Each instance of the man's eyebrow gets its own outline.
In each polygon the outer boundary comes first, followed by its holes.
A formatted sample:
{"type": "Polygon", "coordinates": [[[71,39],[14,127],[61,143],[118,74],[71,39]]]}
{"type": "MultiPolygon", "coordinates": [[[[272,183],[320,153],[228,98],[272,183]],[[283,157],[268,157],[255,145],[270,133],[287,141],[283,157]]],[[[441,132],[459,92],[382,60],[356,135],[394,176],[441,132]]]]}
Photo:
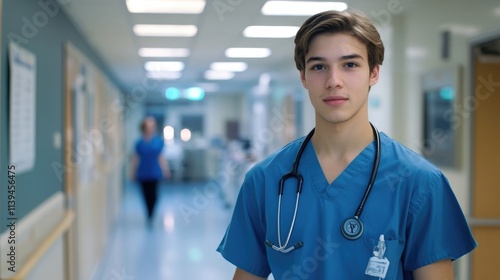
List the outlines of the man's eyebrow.
{"type": "Polygon", "coordinates": [[[320,61],[326,61],[326,58],[317,56],[312,56],[314,57],[309,57],[311,58],[307,59],[306,64],[311,63],[309,62],[320,61]]]}
{"type": "Polygon", "coordinates": [[[341,56],[339,60],[346,60],[359,59],[363,60],[364,59],[363,56],[354,53],[354,54],[347,55],[343,56],[341,56]]]}
{"type": "MultiPolygon", "coordinates": [[[[339,60],[340,61],[356,59],[359,59],[364,60],[363,56],[355,53],[353,54],[345,55],[340,57],[339,60]]],[[[313,56],[309,58],[308,58],[306,62],[306,64],[316,61],[318,61],[323,62],[327,60],[326,58],[319,56],[313,56]]]]}

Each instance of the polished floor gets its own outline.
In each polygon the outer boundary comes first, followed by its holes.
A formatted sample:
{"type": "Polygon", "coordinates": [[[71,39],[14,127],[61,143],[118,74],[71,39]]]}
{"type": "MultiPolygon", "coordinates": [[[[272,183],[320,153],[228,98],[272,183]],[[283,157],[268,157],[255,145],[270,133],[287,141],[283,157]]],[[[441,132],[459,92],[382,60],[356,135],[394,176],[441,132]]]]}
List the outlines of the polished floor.
{"type": "Polygon", "coordinates": [[[160,186],[159,201],[156,210],[156,217],[151,226],[146,225],[145,210],[139,188],[135,185],[130,184],[125,187],[123,201],[120,214],[108,244],[107,252],[94,280],[192,280],[197,279],[215,280],[232,279],[234,272],[234,266],[224,260],[216,250],[231,216],[231,211],[225,208],[216,191],[212,193],[208,184],[196,183],[189,184],[168,184],[160,186]]]}

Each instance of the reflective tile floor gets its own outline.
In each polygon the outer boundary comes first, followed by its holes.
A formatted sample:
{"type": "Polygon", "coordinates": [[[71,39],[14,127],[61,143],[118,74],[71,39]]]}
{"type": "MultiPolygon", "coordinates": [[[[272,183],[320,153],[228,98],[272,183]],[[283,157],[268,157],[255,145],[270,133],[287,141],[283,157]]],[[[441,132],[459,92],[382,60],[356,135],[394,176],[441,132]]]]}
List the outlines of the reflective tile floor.
{"type": "Polygon", "coordinates": [[[127,185],[124,190],[123,200],[120,214],[108,244],[107,251],[97,272],[95,280],[196,280],[200,279],[215,280],[232,279],[234,271],[234,266],[227,262],[215,251],[224,233],[231,216],[231,211],[224,208],[220,198],[206,192],[206,184],[199,183],[183,184],[167,184],[160,187],[155,219],[151,226],[146,225],[145,210],[139,188],[135,185],[127,185]]]}

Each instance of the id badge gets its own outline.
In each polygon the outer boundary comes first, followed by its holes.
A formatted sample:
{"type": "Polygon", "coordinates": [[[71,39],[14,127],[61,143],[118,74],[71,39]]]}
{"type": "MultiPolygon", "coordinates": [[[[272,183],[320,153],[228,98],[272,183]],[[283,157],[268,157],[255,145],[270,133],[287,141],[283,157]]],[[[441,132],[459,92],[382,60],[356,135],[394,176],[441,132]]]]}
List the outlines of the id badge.
{"type": "Polygon", "coordinates": [[[365,271],[365,274],[370,276],[377,277],[380,279],[385,279],[390,263],[388,259],[384,256],[386,249],[384,235],[380,235],[378,245],[374,247],[373,252],[373,256],[369,260],[367,267],[365,271]]]}
{"type": "Polygon", "coordinates": [[[365,274],[370,276],[377,277],[383,279],[386,277],[390,262],[386,257],[382,259],[374,256],[370,258],[366,269],[365,274]]]}

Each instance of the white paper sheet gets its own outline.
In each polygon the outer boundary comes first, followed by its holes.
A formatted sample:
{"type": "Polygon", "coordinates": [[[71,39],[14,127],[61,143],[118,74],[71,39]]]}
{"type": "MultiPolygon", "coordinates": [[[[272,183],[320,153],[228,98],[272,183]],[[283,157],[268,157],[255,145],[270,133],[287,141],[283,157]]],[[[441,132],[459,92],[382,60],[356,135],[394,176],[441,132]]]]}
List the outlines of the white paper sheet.
{"type": "Polygon", "coordinates": [[[36,58],[34,54],[24,49],[10,41],[9,47],[10,69],[10,139],[10,164],[15,166],[17,174],[27,171],[33,168],[35,160],[35,124],[36,70],[36,58]]]}

